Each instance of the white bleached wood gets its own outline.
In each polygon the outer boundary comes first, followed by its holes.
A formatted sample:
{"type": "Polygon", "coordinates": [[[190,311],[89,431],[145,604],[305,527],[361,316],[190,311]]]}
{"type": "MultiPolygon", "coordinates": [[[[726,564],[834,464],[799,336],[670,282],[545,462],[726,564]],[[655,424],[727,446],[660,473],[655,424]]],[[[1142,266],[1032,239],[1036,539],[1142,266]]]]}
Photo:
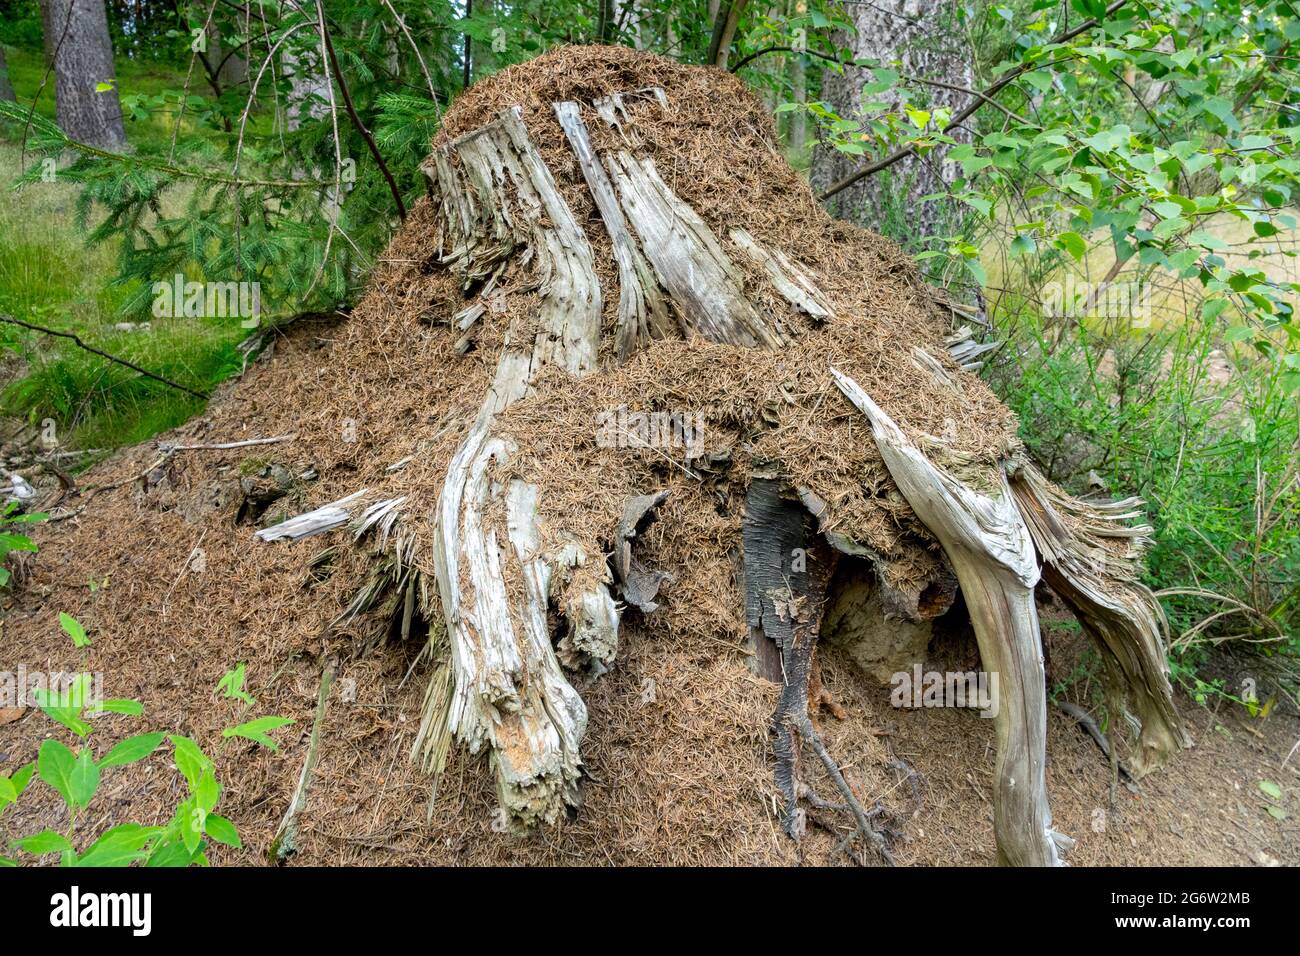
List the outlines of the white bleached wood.
{"type": "Polygon", "coordinates": [[[1128,769],[1135,779],[1162,765],[1170,755],[1192,744],[1173,702],[1167,662],[1167,621],[1158,599],[1140,582],[1141,559],[1149,543],[1150,526],[1126,524],[1142,517],[1139,499],[1110,502],[1085,502],[1072,498],[1048,481],[1031,463],[1018,461],[1009,484],[1042,559],[1045,583],[1069,606],[1095,644],[1102,659],[1112,714],[1133,710],[1132,719],[1138,728],[1137,746],[1128,758],[1128,769]]]}
{"type": "Polygon", "coordinates": [[[270,527],[256,531],[255,536],[265,542],[284,540],[295,541],[331,530],[347,524],[351,519],[351,511],[348,506],[353,504],[363,497],[369,489],[362,490],[270,527]]]}
{"type": "Polygon", "coordinates": [[[734,228],[730,234],[733,243],[766,272],[776,289],[790,304],[818,322],[832,318],[834,314],[829,302],[804,269],[797,265],[780,249],[763,245],[744,229],[734,228]]]}
{"type": "MultiPolygon", "coordinates": [[[[577,805],[581,741],[586,725],[586,707],[563,675],[551,643],[547,617],[554,558],[540,552],[535,486],[512,479],[504,488],[495,480],[514,447],[492,431],[496,416],[528,393],[533,374],[552,365],[578,377],[596,369],[602,300],[588,242],[514,109],[503,111],[496,121],[437,151],[427,169],[444,212],[444,261],[461,272],[466,282],[494,280],[511,255],[530,266],[540,298],[538,331],[528,340],[521,325],[509,329],[492,382],[467,437],[451,461],[437,507],[434,540],[434,563],[451,654],[452,681],[447,726],[473,752],[489,750],[496,777],[500,804],[512,826],[520,829],[558,817],[566,805],[577,805]],[[506,526],[498,525],[499,504],[505,505],[506,526]]],[[[423,753],[424,734],[442,725],[436,715],[425,713],[413,753],[423,753]]],[[[439,706],[445,695],[430,693],[427,706],[439,706]]]]}
{"type": "Polygon", "coordinates": [[[621,362],[641,345],[653,339],[666,338],[677,330],[670,317],[658,283],[642,252],[630,233],[610,180],[594,151],[577,102],[561,102],[553,105],[556,115],[577,158],[585,179],[611,240],[619,274],[620,297],[618,326],[615,333],[615,353],[621,362]]]}
{"type": "Polygon", "coordinates": [[[955,571],[975,628],[984,669],[998,678],[994,724],[998,744],[994,780],[994,822],[1000,863],[1022,866],[1060,866],[1060,851],[1071,845],[1070,839],[1053,831],[1045,784],[1046,692],[1038,618],[1032,590],[1040,577],[1032,541],[1000,468],[989,475],[981,492],[931,462],[853,380],[832,369],[836,382],[847,397],[871,422],[874,438],[893,480],[920,520],[937,537],[955,571]]]}
{"type": "Polygon", "coordinates": [[[606,158],[610,176],[615,184],[624,213],[638,237],[655,274],[681,316],[689,332],[715,342],[725,342],[750,347],[780,348],[787,340],[758,310],[743,292],[743,279],[712,231],[688,204],[679,199],[661,178],[652,161],[623,151],[606,158]]]}

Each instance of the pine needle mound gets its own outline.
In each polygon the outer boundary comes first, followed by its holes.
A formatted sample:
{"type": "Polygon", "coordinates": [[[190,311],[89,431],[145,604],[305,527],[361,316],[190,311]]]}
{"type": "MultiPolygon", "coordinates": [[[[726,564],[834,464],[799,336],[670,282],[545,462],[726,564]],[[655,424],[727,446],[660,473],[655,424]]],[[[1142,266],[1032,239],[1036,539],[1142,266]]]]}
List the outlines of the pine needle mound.
{"type": "MultiPolygon", "coordinates": [[[[522,838],[499,831],[490,774],[482,759],[454,751],[432,807],[429,778],[408,760],[432,667],[424,640],[443,626],[433,575],[430,520],[451,461],[484,397],[511,325],[537,309],[522,262],[509,267],[466,352],[451,318],[474,300],[440,261],[440,212],[428,198],[418,203],[375,269],[368,292],[349,319],[300,321],[218,396],[201,419],[97,466],[56,510],[77,515],[38,529],[41,551],[32,580],[4,622],[5,665],[54,670],[79,666],[56,625],[58,611],[74,614],[93,634],[84,667],[104,674],[106,695],[141,699],[146,716],[102,721],[105,736],[164,729],[194,737],[216,760],[225,789],[220,810],[241,828],[245,850],[216,850],[218,861],[262,862],[299,777],[323,666],[336,667],[337,685],[320,729],[320,758],[303,812],[297,860],[310,863],[844,863],[838,837],[814,827],[798,846],[780,832],[767,731],[778,689],[751,674],[739,570],[745,490],[754,468],[772,468],[828,504],[822,530],[844,534],[873,551],[894,587],[916,591],[944,572],[941,552],[889,480],[865,420],[833,386],[831,366],[857,380],[910,436],[941,435],[954,455],[991,464],[1015,450],[1015,422],[1006,407],[947,354],[952,316],[894,243],[829,218],[779,152],[770,116],[734,76],[622,48],[560,48],[480,82],[449,109],[435,147],[476,129],[514,105],[592,244],[608,331],[616,320],[618,281],[611,244],[551,104],[652,87],[663,88],[669,108],[636,107],[639,144],[669,185],[719,237],[738,227],[795,260],[816,280],[834,315],[816,323],[777,295],[757,265],[741,261],[746,291],[790,333],[791,345],[777,351],[671,338],[657,340],[618,364],[606,334],[597,371],[578,379],[547,369],[496,424],[517,446],[502,474],[538,484],[543,534],[579,538],[588,554],[607,554],[625,500],[666,488],[670,496],[639,544],[641,561],[670,575],[654,613],[625,612],[616,662],[603,677],[571,676],[591,713],[583,746],[584,804],[575,817],[522,838]],[[403,592],[387,579],[381,544],[342,529],[295,543],[262,544],[253,531],[364,489],[369,501],[405,497],[400,526],[419,585],[418,610],[402,641],[403,592]],[[618,411],[698,415],[702,447],[688,457],[681,448],[610,447],[599,441],[601,416],[618,411]],[[221,734],[223,727],[273,712],[296,718],[277,753],[221,734]],[[213,695],[223,672],[247,661],[253,710],[213,695]],[[235,449],[167,449],[285,435],[292,440],[235,449]],[[919,349],[944,368],[946,385],[916,360],[919,349]]],[[[911,797],[897,782],[874,715],[880,697],[865,676],[827,654],[822,682],[843,705],[844,719],[820,718],[822,730],[866,804],[879,797],[888,824],[906,830],[911,797]]],[[[96,806],[105,823],[163,820],[177,800],[179,782],[160,753],[142,774],[108,773],[96,806]]],[[[0,727],[0,751],[25,763],[48,728],[38,712],[0,727]]],[[[34,832],[56,818],[57,807],[34,790],[0,822],[12,834],[34,832]]]]}

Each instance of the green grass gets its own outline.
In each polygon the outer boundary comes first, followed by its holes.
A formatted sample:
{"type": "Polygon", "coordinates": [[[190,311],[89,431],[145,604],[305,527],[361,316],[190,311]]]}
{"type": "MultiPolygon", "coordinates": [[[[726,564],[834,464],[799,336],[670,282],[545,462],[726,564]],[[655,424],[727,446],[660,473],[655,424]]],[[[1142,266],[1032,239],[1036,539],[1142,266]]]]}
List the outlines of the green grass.
{"type": "MultiPolygon", "coordinates": [[[[76,216],[77,186],[56,182],[12,188],[24,158],[18,144],[21,128],[0,129],[0,304],[0,314],[75,333],[90,344],[199,391],[207,391],[239,368],[240,357],[234,347],[248,333],[229,320],[155,319],[148,330],[119,331],[114,325],[123,321],[122,308],[136,288],[116,283],[120,242],[87,245],[76,216]]],[[[140,442],[201,412],[204,402],[76,347],[74,343],[0,324],[0,352],[5,358],[0,386],[0,413],[36,423],[53,418],[61,445],[76,448],[112,448],[140,442]]],[[[19,103],[35,102],[38,113],[55,118],[54,82],[39,51],[5,47],[10,79],[19,103]]],[[[165,65],[118,59],[117,88],[122,96],[155,96],[184,87],[184,73],[165,65]]],[[[134,149],[166,150],[171,138],[172,112],[161,108],[133,120],[127,110],[126,132],[134,149]]],[[[184,202],[184,194],[174,193],[170,202],[184,202]]],[[[186,131],[194,131],[190,118],[185,119],[186,131]]]]}
{"type": "MultiPolygon", "coordinates": [[[[36,102],[37,112],[50,119],[55,119],[55,88],[53,72],[48,74],[43,55],[37,51],[6,47],[5,52],[11,82],[18,102],[29,106],[39,91],[40,95],[36,102]]],[[[178,91],[184,86],[184,74],[159,63],[143,63],[119,57],[116,63],[116,86],[122,98],[138,95],[156,96],[168,91],[178,91]]],[[[143,118],[133,120],[128,114],[125,124],[128,140],[137,148],[164,147],[171,141],[172,111],[158,110],[143,118]]],[[[193,91],[200,94],[209,92],[205,87],[193,91]]],[[[193,126],[185,120],[184,129],[191,131],[193,126]]]]}

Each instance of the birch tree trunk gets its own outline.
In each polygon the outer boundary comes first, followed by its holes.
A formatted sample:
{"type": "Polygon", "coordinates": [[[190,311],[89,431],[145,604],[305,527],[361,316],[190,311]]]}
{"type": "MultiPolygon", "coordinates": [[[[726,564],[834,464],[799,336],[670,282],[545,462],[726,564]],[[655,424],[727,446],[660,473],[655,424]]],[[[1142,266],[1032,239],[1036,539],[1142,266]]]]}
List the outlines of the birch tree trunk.
{"type": "MultiPolygon", "coordinates": [[[[841,37],[839,42],[850,47],[854,57],[876,60],[884,67],[901,60],[900,73],[969,88],[973,80],[972,55],[957,19],[958,5],[952,0],[875,0],[871,3],[854,3],[846,8],[855,26],[854,35],[841,37]]],[[[911,157],[882,172],[860,181],[827,201],[832,214],[908,244],[940,232],[951,211],[943,200],[920,203],[920,197],[942,192],[956,178],[957,166],[943,160],[944,149],[936,149],[922,159],[911,157]]],[[[826,71],[821,94],[841,117],[859,117],[862,87],[874,79],[869,69],[849,67],[842,74],[826,71]]],[[[855,169],[860,159],[826,146],[815,148],[810,177],[813,187],[820,191],[855,169]]],[[[913,86],[909,88],[929,98],[911,105],[957,109],[966,102],[963,94],[948,90],[913,86]]],[[[951,135],[959,141],[968,141],[969,133],[956,129],[951,135]]]]}
{"type": "Polygon", "coordinates": [[[43,0],[43,21],[46,25],[45,51],[53,58],[56,81],[56,114],[58,125],[71,139],[103,149],[119,151],[127,145],[118,93],[116,87],[111,41],[109,35],[104,0],[43,0]],[[105,84],[110,84],[107,89],[99,89],[105,84]]]}

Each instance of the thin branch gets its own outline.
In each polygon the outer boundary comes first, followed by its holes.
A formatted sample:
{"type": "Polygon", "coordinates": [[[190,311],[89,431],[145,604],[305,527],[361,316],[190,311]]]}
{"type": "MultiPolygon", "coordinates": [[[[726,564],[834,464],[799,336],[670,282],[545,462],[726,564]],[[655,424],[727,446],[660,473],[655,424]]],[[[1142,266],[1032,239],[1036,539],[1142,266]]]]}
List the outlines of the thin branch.
{"type": "Polygon", "coordinates": [[[53,329],[23,321],[7,315],[0,315],[0,322],[16,325],[51,336],[69,339],[82,349],[130,369],[145,377],[204,400],[210,398],[209,394],[200,392],[142,368],[129,361],[101,350],[86,343],[75,333],[53,329]]]}
{"type": "Polygon", "coordinates": [[[405,222],[407,212],[400,191],[373,137],[357,113],[334,49],[326,23],[322,14],[320,24],[323,41],[348,114],[354,126],[362,137],[371,153],[376,161],[394,199],[400,219],[405,222]]]}

